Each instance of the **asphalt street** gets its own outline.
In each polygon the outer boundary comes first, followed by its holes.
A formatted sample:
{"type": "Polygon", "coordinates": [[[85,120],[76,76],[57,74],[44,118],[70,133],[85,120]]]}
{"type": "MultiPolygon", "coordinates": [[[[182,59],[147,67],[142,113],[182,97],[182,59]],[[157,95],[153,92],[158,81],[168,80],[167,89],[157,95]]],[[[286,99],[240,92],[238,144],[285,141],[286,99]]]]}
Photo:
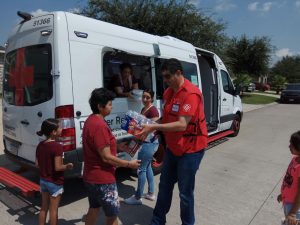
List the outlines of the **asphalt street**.
{"type": "MultiPolygon", "coordinates": [[[[234,138],[227,138],[221,143],[207,150],[197,175],[195,197],[196,225],[270,225],[279,224],[283,215],[281,205],[277,203],[276,198],[279,192],[282,179],[291,157],[288,147],[290,134],[299,129],[300,113],[300,104],[272,104],[262,108],[246,106],[239,136],[234,138]]],[[[0,188],[0,211],[1,225],[12,225],[16,224],[33,225],[37,224],[37,218],[39,207],[39,198],[22,199],[12,191],[5,188],[0,188]]],[[[83,224],[81,218],[86,212],[88,205],[86,195],[80,179],[66,181],[65,190],[59,211],[59,224],[68,225],[83,224]]],[[[148,225],[151,218],[152,211],[155,203],[145,200],[142,206],[129,206],[121,203],[120,222],[125,225],[148,225]]],[[[121,200],[130,196],[134,193],[137,178],[125,170],[117,170],[119,194],[121,200]]],[[[167,225],[173,225],[181,224],[180,220],[178,188],[174,190],[172,206],[167,218],[167,225]]],[[[7,161],[4,155],[0,155],[0,166],[12,168],[18,168],[7,161]]],[[[27,171],[22,174],[32,180],[39,179],[33,172],[27,171]]],[[[104,224],[102,213],[97,224],[104,224]]],[[[159,176],[155,176],[156,188],[158,188],[159,176]]]]}

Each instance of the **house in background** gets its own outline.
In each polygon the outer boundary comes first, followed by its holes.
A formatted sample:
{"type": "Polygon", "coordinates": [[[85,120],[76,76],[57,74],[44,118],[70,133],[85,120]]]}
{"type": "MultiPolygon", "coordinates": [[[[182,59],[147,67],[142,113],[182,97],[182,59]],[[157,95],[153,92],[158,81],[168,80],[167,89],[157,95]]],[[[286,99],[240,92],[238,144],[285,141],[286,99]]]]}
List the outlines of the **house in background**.
{"type": "Polygon", "coordinates": [[[2,80],[4,68],[4,60],[5,48],[2,46],[0,46],[0,93],[2,93],[2,80]]]}

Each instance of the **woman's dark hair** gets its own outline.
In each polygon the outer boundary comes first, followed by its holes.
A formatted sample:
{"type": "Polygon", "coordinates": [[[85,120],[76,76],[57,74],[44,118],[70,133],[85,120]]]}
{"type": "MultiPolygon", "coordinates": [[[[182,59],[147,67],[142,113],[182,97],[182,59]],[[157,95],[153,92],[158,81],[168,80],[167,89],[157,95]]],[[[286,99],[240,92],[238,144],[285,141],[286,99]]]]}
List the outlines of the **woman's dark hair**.
{"type": "Polygon", "coordinates": [[[154,99],[155,92],[150,89],[146,89],[142,92],[145,93],[145,92],[149,94],[150,94],[152,101],[153,103],[154,99]]]}
{"type": "Polygon", "coordinates": [[[161,70],[162,71],[169,71],[171,74],[175,74],[177,70],[181,70],[179,71],[183,72],[182,66],[179,60],[178,60],[174,58],[170,58],[170,59],[165,60],[162,65],[161,70]]]}
{"type": "Polygon", "coordinates": [[[129,68],[131,71],[132,74],[132,68],[131,64],[127,63],[123,63],[119,66],[121,73],[125,68],[129,68]]]}
{"type": "Polygon", "coordinates": [[[49,137],[51,133],[59,128],[59,120],[53,118],[49,118],[43,121],[41,126],[41,130],[37,132],[37,135],[41,136],[46,135],[44,136],[49,137]]]}
{"type": "Polygon", "coordinates": [[[114,100],[115,96],[115,94],[107,89],[105,88],[97,88],[92,91],[91,96],[89,100],[89,102],[91,109],[94,114],[98,114],[99,112],[98,105],[100,105],[100,107],[105,107],[109,101],[110,101],[114,100]]]}
{"type": "Polygon", "coordinates": [[[296,132],[291,135],[290,142],[299,153],[300,151],[300,131],[298,131],[296,132]]]}

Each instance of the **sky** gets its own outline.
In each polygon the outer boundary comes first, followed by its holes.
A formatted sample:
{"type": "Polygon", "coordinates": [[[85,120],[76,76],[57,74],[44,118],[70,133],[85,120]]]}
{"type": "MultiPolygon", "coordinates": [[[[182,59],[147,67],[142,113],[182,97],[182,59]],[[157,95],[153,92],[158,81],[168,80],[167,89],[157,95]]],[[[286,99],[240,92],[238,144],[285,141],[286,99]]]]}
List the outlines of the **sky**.
{"type": "MultiPolygon", "coordinates": [[[[271,44],[276,48],[272,54],[272,64],[279,60],[284,56],[289,56],[300,55],[300,0],[236,0],[190,0],[194,4],[204,13],[210,16],[217,21],[222,21],[226,23],[225,34],[231,37],[240,37],[244,34],[249,38],[268,36],[271,40],[271,44]]],[[[76,11],[87,4],[87,0],[2,0],[0,6],[0,45],[4,45],[11,29],[20,21],[16,11],[24,11],[33,14],[37,14],[46,11],[76,11]]]]}

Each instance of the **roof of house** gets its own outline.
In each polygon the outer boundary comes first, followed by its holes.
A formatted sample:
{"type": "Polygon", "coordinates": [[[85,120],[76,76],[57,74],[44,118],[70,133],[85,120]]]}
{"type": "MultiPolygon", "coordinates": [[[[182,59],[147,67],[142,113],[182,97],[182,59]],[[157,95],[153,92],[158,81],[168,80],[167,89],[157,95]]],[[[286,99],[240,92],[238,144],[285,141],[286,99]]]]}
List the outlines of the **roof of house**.
{"type": "Polygon", "coordinates": [[[5,50],[5,48],[4,47],[0,45],[0,50],[6,51],[5,50]]]}

